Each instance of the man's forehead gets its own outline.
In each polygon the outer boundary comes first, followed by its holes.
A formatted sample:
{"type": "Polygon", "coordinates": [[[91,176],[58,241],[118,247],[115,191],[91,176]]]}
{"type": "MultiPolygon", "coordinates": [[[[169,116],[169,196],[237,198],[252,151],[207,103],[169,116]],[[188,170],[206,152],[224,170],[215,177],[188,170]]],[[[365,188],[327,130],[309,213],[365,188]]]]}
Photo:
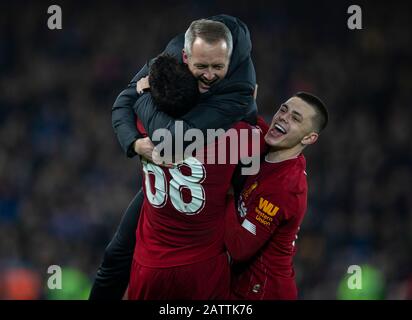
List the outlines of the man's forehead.
{"type": "Polygon", "coordinates": [[[223,39],[213,43],[208,43],[201,38],[197,38],[193,44],[192,49],[192,58],[198,60],[203,60],[211,61],[227,61],[228,55],[228,48],[226,43],[223,39]]]}
{"type": "Polygon", "coordinates": [[[194,64],[209,65],[227,65],[228,63],[228,59],[226,58],[213,56],[201,55],[192,55],[191,60],[191,62],[194,64]]]}
{"type": "Polygon", "coordinates": [[[199,36],[194,39],[192,46],[192,49],[196,48],[209,49],[219,49],[224,51],[228,51],[228,46],[227,42],[223,39],[217,39],[211,42],[206,40],[199,36]]]}

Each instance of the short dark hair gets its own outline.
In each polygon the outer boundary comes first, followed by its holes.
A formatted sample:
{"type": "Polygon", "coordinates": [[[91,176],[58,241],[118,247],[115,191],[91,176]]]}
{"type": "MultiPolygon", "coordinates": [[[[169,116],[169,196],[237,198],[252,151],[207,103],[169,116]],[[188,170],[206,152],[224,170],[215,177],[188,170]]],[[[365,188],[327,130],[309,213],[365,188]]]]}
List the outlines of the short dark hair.
{"type": "Polygon", "coordinates": [[[314,95],[310,93],[306,92],[298,92],[293,96],[300,98],[314,108],[316,114],[313,118],[313,122],[315,127],[315,130],[319,133],[326,128],[328,121],[329,117],[328,112],[326,106],[321,99],[314,95]]]}
{"type": "Polygon", "coordinates": [[[150,64],[149,75],[149,81],[151,94],[157,108],[162,111],[175,118],[179,118],[195,106],[198,100],[199,96],[198,81],[189,70],[187,65],[179,63],[175,57],[165,54],[161,54],[150,64]]]}

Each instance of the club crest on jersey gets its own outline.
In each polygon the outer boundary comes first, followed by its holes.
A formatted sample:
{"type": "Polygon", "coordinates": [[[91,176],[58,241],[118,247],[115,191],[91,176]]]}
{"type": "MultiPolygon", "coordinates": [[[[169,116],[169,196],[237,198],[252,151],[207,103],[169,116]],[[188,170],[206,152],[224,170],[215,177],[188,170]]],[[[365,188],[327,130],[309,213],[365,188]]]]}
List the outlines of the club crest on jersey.
{"type": "Polygon", "coordinates": [[[240,197],[238,204],[238,212],[241,218],[244,218],[246,216],[247,212],[247,211],[244,201],[243,202],[242,197],[240,197]]]}
{"type": "Polygon", "coordinates": [[[247,199],[253,191],[257,188],[258,184],[258,182],[255,182],[245,190],[242,194],[243,199],[246,200],[247,200],[247,199]]]}
{"type": "Polygon", "coordinates": [[[280,208],[276,206],[272,203],[262,197],[260,197],[259,202],[259,210],[263,211],[266,214],[272,217],[275,216],[279,209],[280,208]]]}

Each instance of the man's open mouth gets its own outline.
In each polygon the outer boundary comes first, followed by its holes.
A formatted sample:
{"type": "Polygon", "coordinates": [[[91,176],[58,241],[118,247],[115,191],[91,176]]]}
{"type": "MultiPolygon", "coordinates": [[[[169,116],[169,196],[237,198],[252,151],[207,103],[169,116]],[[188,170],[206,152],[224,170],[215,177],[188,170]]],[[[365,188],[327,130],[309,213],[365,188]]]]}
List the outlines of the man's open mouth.
{"type": "Polygon", "coordinates": [[[215,78],[214,80],[210,81],[205,81],[205,80],[201,78],[199,79],[202,85],[205,86],[209,87],[216,83],[219,79],[220,78],[215,78]]]}
{"type": "Polygon", "coordinates": [[[274,127],[277,131],[283,134],[286,134],[287,132],[285,128],[278,124],[275,124],[274,127]]]}

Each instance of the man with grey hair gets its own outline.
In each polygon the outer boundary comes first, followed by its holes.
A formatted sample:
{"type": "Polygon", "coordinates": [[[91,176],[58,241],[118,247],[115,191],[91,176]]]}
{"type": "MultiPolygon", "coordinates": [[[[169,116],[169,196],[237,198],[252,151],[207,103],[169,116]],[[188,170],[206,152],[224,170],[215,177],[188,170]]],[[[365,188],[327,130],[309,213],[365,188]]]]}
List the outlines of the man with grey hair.
{"type": "Polygon", "coordinates": [[[192,22],[185,34],[185,39],[183,53],[183,62],[187,64],[194,75],[199,81],[199,91],[203,93],[208,91],[212,85],[216,83],[226,75],[228,69],[233,47],[233,39],[230,31],[222,22],[203,19],[199,19],[192,22]]]}
{"type": "Polygon", "coordinates": [[[230,31],[224,23],[217,21],[205,19],[200,19],[192,22],[185,34],[184,50],[190,57],[193,44],[195,40],[199,37],[209,43],[215,43],[223,40],[226,44],[228,48],[228,54],[230,59],[233,48],[233,40],[232,35],[230,31]]]}
{"type": "MultiPolygon", "coordinates": [[[[250,57],[251,43],[248,29],[241,21],[232,17],[222,15],[206,19],[196,20],[191,25],[184,36],[180,35],[173,39],[166,48],[165,52],[173,55],[188,65],[189,69],[196,78],[201,96],[199,103],[179,120],[183,120],[183,133],[192,128],[197,128],[202,130],[222,128],[227,129],[240,120],[248,120],[253,123],[256,116],[256,107],[253,95],[255,87],[255,71],[250,57]]],[[[112,114],[113,126],[120,142],[128,156],[133,156],[136,152],[150,160],[153,146],[148,138],[141,138],[136,130],[134,114],[131,110],[131,104],[150,137],[157,128],[166,128],[173,134],[171,143],[184,138],[173,135],[176,120],[157,110],[149,93],[136,94],[136,81],[146,75],[147,65],[134,78],[127,89],[122,92],[114,104],[112,114]]],[[[130,237],[130,230],[136,230],[137,219],[128,224],[129,231],[125,231],[121,225],[105,253],[105,259],[100,268],[90,298],[119,298],[115,295],[121,292],[119,281],[123,283],[129,274],[135,239],[130,237]],[[118,248],[119,243],[128,243],[127,248],[118,248]]],[[[180,255],[179,264],[192,264],[191,271],[204,265],[203,261],[214,256],[207,247],[193,241],[186,247],[195,249],[187,251],[187,256],[180,255]]],[[[216,275],[221,291],[210,282],[210,293],[204,288],[197,288],[200,297],[222,299],[228,291],[227,283],[228,265],[221,260],[221,269],[216,275]]],[[[133,201],[124,216],[137,216],[138,202],[133,201]]],[[[165,268],[171,267],[162,259],[165,268]]],[[[188,291],[188,297],[197,298],[188,291]]],[[[149,295],[143,298],[157,298],[149,295]]],[[[220,185],[227,185],[222,180],[220,185]]],[[[224,207],[224,197],[221,203],[224,207]]],[[[134,220],[127,217],[128,221],[134,220]]],[[[220,193],[225,194],[224,189],[220,193]]],[[[179,290],[185,290],[180,286],[179,290]]]]}

